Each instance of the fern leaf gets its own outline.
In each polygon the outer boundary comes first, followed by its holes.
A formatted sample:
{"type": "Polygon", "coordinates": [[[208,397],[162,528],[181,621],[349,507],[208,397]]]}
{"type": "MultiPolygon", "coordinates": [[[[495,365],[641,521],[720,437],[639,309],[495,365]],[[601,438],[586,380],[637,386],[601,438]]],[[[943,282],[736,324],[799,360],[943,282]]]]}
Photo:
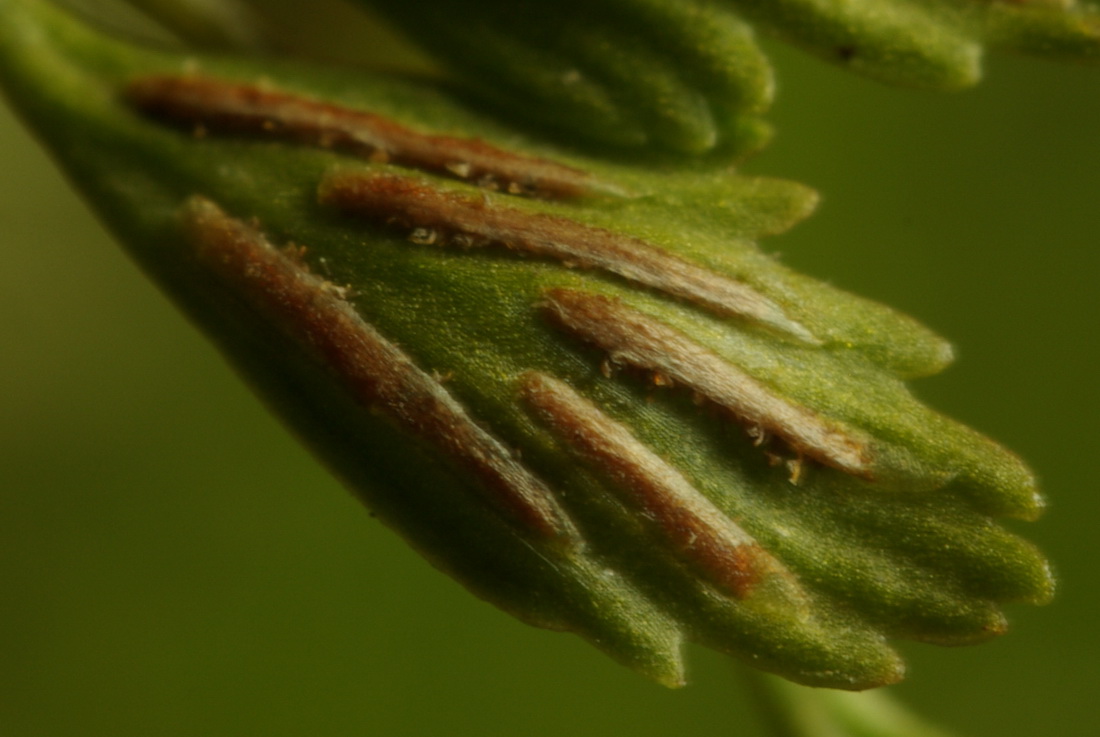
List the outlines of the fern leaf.
{"type": "Polygon", "coordinates": [[[813,208],[814,194],[798,184],[741,177],[707,167],[645,168],[613,165],[540,145],[471,112],[441,90],[361,73],[151,52],[99,36],[40,0],[0,0],[0,83],[134,258],[213,339],[265,399],[378,516],[478,595],[534,625],[573,631],[622,662],[670,686],[683,682],[682,643],[700,642],[801,683],[855,690],[897,681],[904,671],[891,637],[946,644],[974,643],[1004,631],[1004,602],[1044,602],[1053,586],[1046,563],[1033,547],[993,522],[998,517],[1034,518],[1043,508],[1030,472],[1010,452],[915,401],[904,380],[937,371],[951,359],[944,341],[909,318],[793,273],[758,248],[753,238],[791,226],[813,208]]]}

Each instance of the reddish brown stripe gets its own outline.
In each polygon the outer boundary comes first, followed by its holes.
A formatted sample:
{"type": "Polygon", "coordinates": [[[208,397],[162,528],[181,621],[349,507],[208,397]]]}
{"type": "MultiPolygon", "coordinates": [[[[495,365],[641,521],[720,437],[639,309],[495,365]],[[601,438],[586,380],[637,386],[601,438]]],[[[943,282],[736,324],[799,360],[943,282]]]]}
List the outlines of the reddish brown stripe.
{"type": "Polygon", "coordinates": [[[414,230],[414,236],[426,242],[449,242],[466,246],[492,245],[581,267],[602,270],[696,304],[722,316],[735,316],[770,328],[808,343],[819,343],[803,326],[787,317],[779,306],[747,285],[696,266],[643,241],[560,217],[491,204],[484,199],[441,190],[409,177],[355,172],[338,172],[327,176],[320,189],[320,201],[345,211],[414,230]]]}
{"type": "Polygon", "coordinates": [[[332,149],[377,161],[388,161],[468,181],[510,193],[551,198],[569,198],[593,195],[623,195],[622,190],[602,182],[583,171],[551,161],[512,153],[475,139],[430,135],[416,132],[392,120],[373,113],[351,109],[257,85],[244,84],[192,75],[143,77],[131,82],[126,91],[127,99],[139,109],[156,119],[213,134],[249,135],[332,149]]]}
{"type": "Polygon", "coordinates": [[[675,469],[637,440],[626,427],[608,417],[564,383],[543,374],[531,372],[524,377],[521,389],[524,398],[555,433],[610,481],[609,486],[624,502],[638,511],[643,519],[648,520],[678,557],[728,593],[740,598],[746,597],[766,573],[780,570],[780,565],[743,530],[696,489],[675,469]]]}
{"type": "Polygon", "coordinates": [[[308,272],[295,256],[275,249],[258,230],[228,216],[209,200],[193,197],[184,208],[185,225],[199,261],[244,297],[251,306],[316,355],[363,406],[380,411],[476,477],[493,505],[521,528],[544,537],[575,541],[575,529],[546,487],[517,461],[509,450],[479,426],[439,383],[415,365],[410,358],[363,320],[343,296],[344,291],[308,272]]]}
{"type": "Polygon", "coordinates": [[[703,397],[730,411],[749,427],[781,438],[797,451],[824,464],[861,477],[871,478],[871,466],[867,444],[848,431],[805,408],[787,401],[739,369],[671,327],[614,299],[573,290],[557,289],[548,293],[544,309],[552,319],[569,332],[607,352],[613,363],[622,363],[655,372],[665,380],[686,386],[703,397]]]}

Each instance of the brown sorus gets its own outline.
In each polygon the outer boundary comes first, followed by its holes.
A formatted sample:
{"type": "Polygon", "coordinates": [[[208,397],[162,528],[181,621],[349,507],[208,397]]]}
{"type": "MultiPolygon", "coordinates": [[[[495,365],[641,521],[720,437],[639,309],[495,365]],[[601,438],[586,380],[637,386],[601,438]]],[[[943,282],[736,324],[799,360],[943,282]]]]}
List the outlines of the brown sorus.
{"type": "Polygon", "coordinates": [[[567,265],[603,271],[694,304],[719,315],[736,317],[778,332],[810,345],[820,343],[804,326],[789,318],[774,301],[742,282],[721,275],[687,261],[642,240],[565,218],[487,202],[485,198],[443,190],[414,178],[387,174],[341,171],[328,175],[320,188],[320,201],[331,206],[380,222],[410,229],[412,241],[419,243],[450,243],[468,247],[492,245],[528,255],[556,260],[567,265]]]}
{"type": "MultiPolygon", "coordinates": [[[[608,353],[612,364],[623,364],[653,372],[728,411],[750,430],[756,439],[770,435],[780,438],[798,453],[826,465],[869,480],[872,474],[869,444],[858,437],[856,433],[824,418],[808,409],[783,398],[760,382],[678,330],[615,299],[572,289],[554,289],[547,292],[543,307],[545,313],[564,330],[608,353]]],[[[792,477],[801,476],[799,466],[792,477]]]]}
{"type": "Polygon", "coordinates": [[[381,413],[474,477],[489,500],[503,516],[528,534],[577,545],[576,529],[547,488],[501,442],[484,429],[435,378],[417,366],[411,358],[366,322],[345,298],[345,291],[309,272],[300,259],[301,249],[279,251],[255,228],[224,213],[215,203],[195,196],[183,208],[184,224],[199,263],[240,294],[246,303],[317,358],[360,405],[381,413]]]}
{"type": "Polygon", "coordinates": [[[512,194],[552,198],[569,198],[599,195],[623,195],[622,191],[578,169],[549,160],[513,153],[477,139],[421,133],[376,113],[354,109],[271,88],[264,84],[247,84],[191,74],[143,76],[131,82],[124,93],[132,105],[153,118],[210,135],[237,135],[279,140],[340,151],[379,162],[389,162],[472,182],[512,194]]]}
{"type": "Polygon", "coordinates": [[[541,373],[531,372],[523,376],[521,388],[522,396],[554,433],[608,481],[608,487],[654,529],[678,558],[728,594],[738,598],[745,598],[766,573],[779,571],[780,565],[743,530],[702,494],[678,471],[643,444],[623,425],[609,417],[563,382],[541,373]]]}

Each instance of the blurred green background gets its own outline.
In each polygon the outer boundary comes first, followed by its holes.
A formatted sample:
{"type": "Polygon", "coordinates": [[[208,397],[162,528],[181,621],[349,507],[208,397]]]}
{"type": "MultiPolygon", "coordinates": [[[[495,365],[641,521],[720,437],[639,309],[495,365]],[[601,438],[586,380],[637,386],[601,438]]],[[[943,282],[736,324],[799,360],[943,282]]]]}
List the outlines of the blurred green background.
{"type": "MultiPolygon", "coordinates": [[[[0,226],[4,258],[0,298],[0,736],[90,735],[578,735],[761,735],[731,664],[704,650],[692,651],[692,686],[669,692],[614,664],[575,638],[528,628],[474,598],[433,569],[372,518],[273,421],[206,343],[128,262],[9,113],[0,114],[0,226]]],[[[1100,251],[1100,71],[994,57],[984,86],[959,96],[887,89],[775,47],[782,84],[773,119],[780,137],[745,170],[796,179],[821,189],[825,202],[814,219],[763,245],[802,271],[895,306],[923,320],[956,343],[959,359],[945,374],[915,385],[923,399],[1014,448],[1038,470],[1052,504],[1039,524],[1013,526],[1041,544],[1055,562],[1061,583],[1059,598],[1048,608],[1012,607],[1013,633],[989,645],[955,650],[905,644],[911,678],[893,692],[962,736],[1096,735],[1100,645],[1097,627],[1100,497],[1093,488],[1100,423],[1098,326],[1100,251]]]]}

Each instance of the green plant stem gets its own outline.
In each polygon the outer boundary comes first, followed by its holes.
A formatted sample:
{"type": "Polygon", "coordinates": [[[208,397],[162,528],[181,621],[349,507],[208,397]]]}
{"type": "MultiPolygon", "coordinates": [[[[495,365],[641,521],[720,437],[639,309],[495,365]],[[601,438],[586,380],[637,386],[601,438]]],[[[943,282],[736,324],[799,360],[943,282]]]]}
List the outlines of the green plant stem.
{"type": "Polygon", "coordinates": [[[861,692],[853,692],[804,687],[748,667],[741,667],[742,679],[756,702],[768,734],[772,737],[952,737],[949,733],[927,723],[915,716],[902,704],[883,689],[861,692]]]}

